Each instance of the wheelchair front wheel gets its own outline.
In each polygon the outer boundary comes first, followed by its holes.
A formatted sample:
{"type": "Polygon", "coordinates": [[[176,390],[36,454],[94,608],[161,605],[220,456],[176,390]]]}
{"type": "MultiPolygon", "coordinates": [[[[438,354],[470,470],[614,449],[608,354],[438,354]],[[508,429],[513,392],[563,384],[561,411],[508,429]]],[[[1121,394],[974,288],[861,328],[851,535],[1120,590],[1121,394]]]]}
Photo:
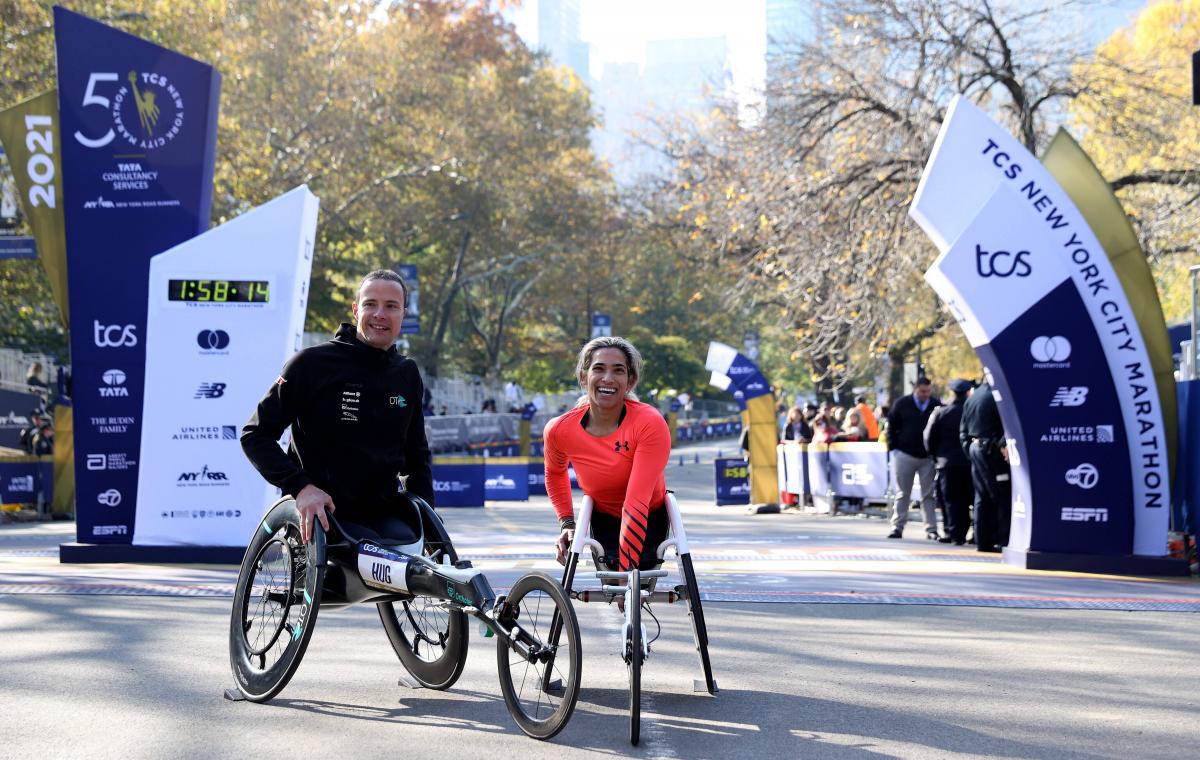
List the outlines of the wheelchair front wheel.
{"type": "Polygon", "coordinates": [[[324,543],[324,534],[317,525],[312,543],[302,544],[298,512],[294,501],[284,501],[273,508],[259,526],[246,551],[235,588],[229,637],[230,659],[238,690],[250,701],[261,702],[269,700],[282,690],[296,671],[310,641],[320,602],[324,570],[316,561],[319,554],[318,542],[324,543]]]}
{"type": "Polygon", "coordinates": [[[512,628],[514,637],[535,653],[527,659],[514,646],[498,636],[497,662],[501,688],[507,707],[517,725],[529,736],[544,740],[553,737],[563,729],[572,715],[579,695],[582,660],[578,622],[571,602],[559,584],[545,574],[535,572],[523,576],[514,583],[498,616],[498,622],[506,629],[512,628]],[[549,640],[551,629],[561,627],[558,644],[551,646],[549,640]]]}
{"type": "Polygon", "coordinates": [[[634,569],[629,572],[629,588],[633,590],[630,600],[626,601],[628,629],[626,638],[627,666],[629,681],[629,736],[631,744],[637,746],[640,740],[640,716],[641,668],[643,657],[641,634],[640,570],[634,569]]]}

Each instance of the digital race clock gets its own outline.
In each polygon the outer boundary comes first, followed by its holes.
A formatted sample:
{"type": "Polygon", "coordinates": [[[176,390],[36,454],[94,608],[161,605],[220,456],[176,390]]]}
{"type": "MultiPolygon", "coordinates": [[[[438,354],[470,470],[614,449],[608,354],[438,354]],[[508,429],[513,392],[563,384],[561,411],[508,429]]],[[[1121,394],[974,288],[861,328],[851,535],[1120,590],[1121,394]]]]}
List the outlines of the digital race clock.
{"type": "Polygon", "coordinates": [[[190,279],[169,279],[168,284],[168,300],[186,302],[241,303],[265,303],[269,301],[269,282],[258,280],[190,279]]]}

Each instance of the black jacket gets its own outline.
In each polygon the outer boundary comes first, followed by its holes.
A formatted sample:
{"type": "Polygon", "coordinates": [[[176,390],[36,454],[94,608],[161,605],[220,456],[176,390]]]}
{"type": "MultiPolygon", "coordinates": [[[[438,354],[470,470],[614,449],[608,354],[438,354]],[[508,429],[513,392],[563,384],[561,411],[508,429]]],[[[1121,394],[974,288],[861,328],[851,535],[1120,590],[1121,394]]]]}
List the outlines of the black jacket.
{"type": "Polygon", "coordinates": [[[887,445],[889,451],[899,450],[912,456],[922,458],[930,456],[924,444],[924,431],[930,416],[935,408],[941,405],[940,400],[931,396],[923,413],[910,393],[897,400],[889,412],[888,419],[887,445]]]}
{"type": "Polygon", "coordinates": [[[935,457],[939,468],[957,466],[966,467],[970,464],[960,445],[959,432],[964,402],[956,399],[953,403],[939,407],[931,414],[924,433],[925,445],[930,454],[935,457]]]}
{"type": "Polygon", "coordinates": [[[265,479],[293,496],[311,482],[329,494],[342,517],[372,516],[380,506],[394,501],[400,473],[408,476],[407,490],[434,504],[430,457],[421,409],[424,388],[415,362],[399,354],[393,347],[384,352],[358,341],[354,326],[343,323],[332,340],[299,352],[290,359],[241,432],[241,444],[246,455],[265,479]],[[287,454],[276,443],[289,425],[293,431],[287,454]]]}
{"type": "Polygon", "coordinates": [[[960,440],[964,451],[968,449],[972,438],[982,439],[994,443],[1002,442],[1006,437],[990,384],[984,383],[977,387],[965,403],[960,428],[960,440]]]}

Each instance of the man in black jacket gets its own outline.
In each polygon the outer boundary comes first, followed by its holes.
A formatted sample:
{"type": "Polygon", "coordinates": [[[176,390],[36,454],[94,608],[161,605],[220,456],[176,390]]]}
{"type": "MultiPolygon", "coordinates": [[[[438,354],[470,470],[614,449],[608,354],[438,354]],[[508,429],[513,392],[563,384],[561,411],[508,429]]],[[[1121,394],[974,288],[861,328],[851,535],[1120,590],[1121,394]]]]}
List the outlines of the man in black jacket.
{"type": "Polygon", "coordinates": [[[970,461],[975,495],[974,506],[975,537],[978,552],[998,552],[1008,543],[1011,517],[1011,492],[1010,469],[1007,459],[1006,438],[991,386],[986,382],[977,387],[965,404],[960,425],[960,442],[970,461]]]}
{"type": "Polygon", "coordinates": [[[964,544],[970,521],[970,510],[973,494],[970,463],[960,445],[960,425],[964,404],[972,384],[964,379],[954,379],[948,386],[954,394],[953,403],[936,408],[930,417],[924,434],[926,447],[935,460],[935,480],[943,513],[945,533],[939,540],[943,543],[964,544]]]}
{"type": "Polygon", "coordinates": [[[243,429],[240,439],[245,453],[265,479],[296,498],[304,542],[310,541],[314,518],[328,531],[326,512],[340,511],[339,522],[353,526],[361,537],[414,538],[419,527],[412,516],[399,508],[400,476],[407,476],[403,488],[433,504],[431,461],[421,410],[424,388],[416,363],[398,353],[395,347],[405,313],[407,289],[398,273],[377,269],[364,277],[351,310],[358,325],[342,324],[331,341],[298,352],[288,362],[243,429]],[[276,443],[289,425],[293,435],[286,455],[276,443]]]}
{"type": "Polygon", "coordinates": [[[921,504],[926,537],[932,540],[938,539],[937,518],[933,497],[933,461],[925,447],[924,432],[929,418],[935,408],[941,405],[940,401],[932,396],[932,387],[929,379],[920,376],[914,384],[913,394],[897,399],[888,416],[887,445],[890,457],[894,485],[898,489],[894,499],[891,517],[892,531],[887,538],[901,539],[907,517],[914,476],[920,480],[921,504]]]}

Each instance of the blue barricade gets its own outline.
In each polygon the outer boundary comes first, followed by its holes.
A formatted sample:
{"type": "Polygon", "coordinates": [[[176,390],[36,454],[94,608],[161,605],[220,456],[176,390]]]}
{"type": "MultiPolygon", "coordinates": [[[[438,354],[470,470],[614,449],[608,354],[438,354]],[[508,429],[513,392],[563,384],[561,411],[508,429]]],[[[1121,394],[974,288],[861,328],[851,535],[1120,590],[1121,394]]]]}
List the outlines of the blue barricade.
{"type": "Polygon", "coordinates": [[[484,472],[484,495],[487,500],[528,500],[530,491],[529,484],[529,466],[528,459],[523,457],[507,457],[502,459],[485,459],[484,472]]]}
{"type": "Polygon", "coordinates": [[[36,504],[40,493],[43,503],[51,503],[53,494],[53,460],[49,457],[22,457],[10,460],[0,460],[0,504],[36,504]]]}
{"type": "Polygon", "coordinates": [[[482,507],[486,498],[485,491],[485,460],[481,458],[458,457],[434,458],[432,466],[433,485],[437,507],[482,507]]]}

